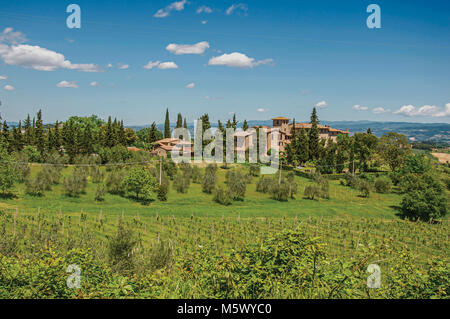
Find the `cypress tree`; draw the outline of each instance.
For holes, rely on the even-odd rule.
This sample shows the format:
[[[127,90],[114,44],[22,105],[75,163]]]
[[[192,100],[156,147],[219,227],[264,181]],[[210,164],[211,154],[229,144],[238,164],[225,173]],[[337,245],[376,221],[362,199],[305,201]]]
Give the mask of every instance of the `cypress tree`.
[[[151,144],[152,143],[156,142],[158,138],[157,133],[157,129],[156,124],[154,121],[151,126],[149,131],[148,138],[147,142]]]
[[[37,114],[36,128],[35,131],[35,140],[37,148],[41,155],[42,156],[44,155],[45,149],[46,148],[45,141],[44,130],[42,116],[42,112],[40,109]]]
[[[242,127],[245,132],[249,127],[248,124],[246,120],[244,120],[243,125],[243,127]]]
[[[177,118],[176,128],[182,128],[183,124],[183,119],[181,113],[178,113]]]
[[[232,126],[236,131],[236,129],[238,122],[236,119],[236,114],[233,114],[232,125]]]
[[[169,116],[169,112],[167,107],[166,112],[165,118],[164,131],[164,138],[170,138],[171,136],[170,121]]]
[[[310,160],[313,160],[318,159],[320,151],[319,141],[319,131],[318,126],[319,122],[318,120],[316,108],[313,108],[313,110],[311,116],[311,128],[309,131],[309,149],[310,157],[309,155]]]
[[[187,125],[186,118],[184,118],[184,122],[183,126],[186,130],[187,129]]]
[[[309,148],[308,137],[304,128],[302,127],[296,139],[296,148],[295,146],[296,153],[296,157],[299,162],[299,163],[303,164],[307,162],[309,158]]]

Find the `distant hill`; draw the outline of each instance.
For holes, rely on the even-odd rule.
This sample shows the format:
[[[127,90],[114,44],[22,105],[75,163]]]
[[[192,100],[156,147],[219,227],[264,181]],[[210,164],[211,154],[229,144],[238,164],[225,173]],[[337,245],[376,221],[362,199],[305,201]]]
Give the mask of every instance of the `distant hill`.
[[[320,124],[328,125],[334,128],[344,130],[349,129],[350,133],[366,132],[369,127],[375,135],[379,137],[387,132],[397,132],[411,138],[416,141],[423,141],[427,140],[450,143],[450,124],[444,123],[420,123],[398,122],[386,122],[364,121],[321,121]],[[247,121],[249,126],[271,126],[273,121],[269,120],[261,121],[255,120]],[[149,124],[144,126],[127,126],[137,130],[150,126]],[[188,123],[188,128],[193,135],[194,126],[193,123]],[[159,130],[163,130],[164,126],[163,124],[158,124],[157,126]],[[217,127],[217,123],[212,123],[212,127]],[[171,124],[172,129],[176,124]]]

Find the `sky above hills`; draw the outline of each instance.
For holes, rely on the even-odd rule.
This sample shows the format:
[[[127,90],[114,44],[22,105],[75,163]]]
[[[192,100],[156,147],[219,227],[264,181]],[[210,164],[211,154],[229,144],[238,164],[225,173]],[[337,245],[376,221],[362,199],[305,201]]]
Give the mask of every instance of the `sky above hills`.
[[[317,106],[320,119],[426,122],[450,123],[450,36],[449,1],[286,1],[124,1],[72,1],[81,7],[81,29],[68,29],[66,7],[71,2],[18,0],[1,3],[0,15],[0,113],[9,121],[16,121],[42,108],[46,121],[62,120],[69,116],[96,114],[104,118],[110,114],[123,119],[129,126],[163,121],[166,106],[171,112],[173,122],[178,111],[190,122],[204,113],[209,113],[211,120],[226,120],[235,112],[239,119],[262,120],[281,115],[306,122],[313,107]],[[366,7],[373,2],[381,7],[381,29],[368,29]]]

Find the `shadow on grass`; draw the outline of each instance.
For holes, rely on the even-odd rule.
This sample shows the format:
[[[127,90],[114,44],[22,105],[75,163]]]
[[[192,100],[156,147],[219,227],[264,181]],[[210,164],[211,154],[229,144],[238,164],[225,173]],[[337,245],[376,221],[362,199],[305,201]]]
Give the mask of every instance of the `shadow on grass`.
[[[0,198],[3,199],[11,199],[18,198],[18,196],[16,194],[8,192],[4,192],[6,193],[0,193]]]

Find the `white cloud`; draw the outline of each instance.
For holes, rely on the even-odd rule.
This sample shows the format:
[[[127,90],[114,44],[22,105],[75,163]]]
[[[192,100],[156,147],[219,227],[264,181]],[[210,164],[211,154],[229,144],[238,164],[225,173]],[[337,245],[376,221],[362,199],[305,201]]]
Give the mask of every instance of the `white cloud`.
[[[259,108],[258,107],[257,112],[268,112],[268,110],[263,108]]]
[[[205,20],[200,22],[204,25],[207,23],[207,20]]]
[[[414,107],[416,106],[410,105],[405,105],[403,106],[398,110],[392,113],[410,117],[419,116],[428,116],[439,117],[446,116],[450,115],[447,104],[446,103],[445,110],[441,112],[441,108],[433,105],[425,105],[419,108]]]
[[[182,0],[180,1],[171,3],[171,4],[162,9],[159,9],[154,15],[154,17],[159,18],[164,18],[168,16],[169,16],[171,11],[180,11],[184,10],[184,7],[187,2],[187,0]]]
[[[385,109],[382,107],[376,107],[378,108],[374,108],[372,111],[372,113],[377,114],[381,114],[390,112],[390,110],[389,109]]]
[[[200,6],[196,11],[197,14],[204,13],[212,13],[212,9],[210,7],[206,6]]]
[[[239,4],[234,4],[229,7],[226,11],[227,16],[228,15],[231,15],[234,11],[239,12],[245,15],[247,15],[248,7],[246,4],[242,3],[237,3]]]
[[[9,77],[6,76],[0,76],[0,80],[5,80]]]
[[[129,67],[129,65],[127,64],[119,64],[118,67],[120,69],[128,69]]]
[[[143,67],[146,69],[152,69],[155,67],[157,67],[159,69],[176,69],[179,67],[173,62],[164,62],[156,61],[154,62],[150,61]]]
[[[41,71],[54,71],[58,69],[68,69],[86,72],[97,72],[99,71],[97,66],[93,64],[73,64],[68,60],[65,59],[64,55],[38,46],[23,45],[9,46],[0,44],[0,56],[6,64],[11,65],[21,66],[26,68],[30,68]]]
[[[9,85],[5,85],[4,88],[4,90],[8,91],[12,91],[16,89],[12,86],[10,85]]]
[[[191,45],[187,44],[176,44],[172,43],[167,46],[166,50],[177,55],[188,54],[203,54],[210,46],[208,42],[204,41]]]
[[[352,109],[360,111],[364,111],[368,110],[368,107],[367,106],[355,105],[354,105]]]
[[[445,107],[444,111],[440,112],[437,113],[432,116],[439,117],[450,116],[450,103],[447,103],[445,106]]]
[[[250,58],[244,54],[238,52],[234,52],[230,54],[224,54],[220,56],[214,57],[211,58],[208,63],[210,65],[219,65],[232,67],[243,68],[251,68],[255,66],[266,64],[272,64],[274,59],[264,59],[256,62],[254,58]]]
[[[190,83],[185,86],[185,87],[189,89],[191,89],[195,87],[195,83]]]
[[[90,83],[90,86],[95,87],[99,85],[100,84],[96,81],[94,81]]]
[[[113,66],[111,63],[107,64],[106,68],[107,67],[108,68],[112,68]]]
[[[75,81],[69,82],[64,80],[60,82],[59,82],[56,86],[60,88],[78,88],[78,86]]]
[[[13,31],[13,28],[9,27],[4,29],[2,33],[0,35],[0,42],[3,42],[15,45],[18,44],[26,42],[27,40],[26,36],[19,31]]]
[[[327,102],[325,101],[322,101],[318,102],[315,106],[318,108],[326,108],[324,107],[328,106]]]

